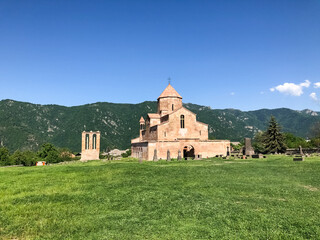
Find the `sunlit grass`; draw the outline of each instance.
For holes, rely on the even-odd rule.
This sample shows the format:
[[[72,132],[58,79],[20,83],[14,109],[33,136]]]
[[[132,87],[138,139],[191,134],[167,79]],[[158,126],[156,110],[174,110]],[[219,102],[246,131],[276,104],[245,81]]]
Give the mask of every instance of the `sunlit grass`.
[[[303,162],[295,162],[289,157],[270,156],[266,159],[238,160],[207,159],[199,161],[144,162],[140,165],[137,160],[111,161],[97,161],[40,167],[0,168],[0,238],[33,239],[209,239],[317,239],[320,235],[320,158],[308,158]]]

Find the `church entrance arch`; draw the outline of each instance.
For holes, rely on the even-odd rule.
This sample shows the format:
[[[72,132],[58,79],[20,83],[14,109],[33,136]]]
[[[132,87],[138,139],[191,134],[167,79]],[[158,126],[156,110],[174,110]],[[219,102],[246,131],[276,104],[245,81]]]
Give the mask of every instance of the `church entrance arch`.
[[[194,147],[191,145],[187,145],[189,146],[185,146],[183,149],[183,156],[185,159],[190,158],[194,158],[195,156],[194,151]]]

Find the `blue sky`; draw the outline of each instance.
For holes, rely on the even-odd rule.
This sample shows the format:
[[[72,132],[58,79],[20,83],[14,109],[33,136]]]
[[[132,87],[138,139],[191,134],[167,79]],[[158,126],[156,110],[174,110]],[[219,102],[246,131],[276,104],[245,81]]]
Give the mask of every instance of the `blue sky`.
[[[28,1],[0,0],[0,99],[11,99],[42,104],[56,104],[70,106],[97,102],[134,103],[156,100],[167,85],[169,76],[173,87],[183,96],[183,101],[218,108],[233,108],[245,110],[286,107],[299,110],[307,108],[320,111],[320,0],[231,1],[205,1],[201,0],[189,1],[141,1],[64,1]]]

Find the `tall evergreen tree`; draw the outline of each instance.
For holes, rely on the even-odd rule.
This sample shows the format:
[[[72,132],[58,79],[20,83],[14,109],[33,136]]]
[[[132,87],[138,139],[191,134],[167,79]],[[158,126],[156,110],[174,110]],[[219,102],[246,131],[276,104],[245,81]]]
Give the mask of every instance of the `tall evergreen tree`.
[[[265,135],[264,138],[265,150],[269,153],[281,153],[285,152],[286,148],[285,142],[285,138],[283,134],[281,132],[281,128],[277,122],[274,116],[271,116],[268,128],[264,135]]]

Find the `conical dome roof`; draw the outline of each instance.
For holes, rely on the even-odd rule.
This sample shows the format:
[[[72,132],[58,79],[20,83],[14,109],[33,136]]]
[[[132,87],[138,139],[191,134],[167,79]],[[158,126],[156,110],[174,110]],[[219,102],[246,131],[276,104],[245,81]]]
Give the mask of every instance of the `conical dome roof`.
[[[140,123],[144,123],[145,121],[143,117],[141,116],[139,123],[140,121]]]
[[[158,98],[158,99],[161,98],[172,97],[176,97],[182,99],[182,98],[178,92],[172,87],[170,83],[169,83],[165,90],[162,93]]]

